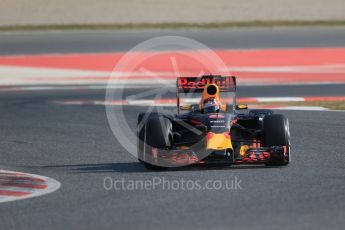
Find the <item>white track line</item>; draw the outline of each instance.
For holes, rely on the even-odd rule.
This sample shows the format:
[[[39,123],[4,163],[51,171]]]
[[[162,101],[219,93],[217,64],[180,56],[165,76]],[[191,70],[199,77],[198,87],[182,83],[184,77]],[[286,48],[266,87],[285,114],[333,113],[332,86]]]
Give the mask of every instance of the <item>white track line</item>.
[[[165,102],[150,100],[127,100],[129,101],[123,100],[106,101],[102,100],[67,100],[65,101],[53,101],[54,103],[66,105],[91,105],[114,106],[148,106],[175,107],[177,103],[165,101],[167,102]],[[250,105],[250,108],[263,108],[281,110],[294,110],[317,111],[327,111],[328,109],[323,107],[317,106],[279,106],[257,105]],[[279,102],[280,100],[273,100],[273,102]],[[290,100],[282,100],[283,102],[287,102]],[[295,101],[297,100],[293,100],[291,101]],[[269,101],[271,100],[266,100]]]
[[[42,90],[40,87],[34,88],[34,86],[46,85],[51,87],[64,85],[68,86],[77,85],[81,87],[87,88],[91,85],[103,85],[104,88],[108,83],[118,84],[127,87],[149,84],[155,86],[162,84],[161,80],[166,84],[174,85],[176,80],[175,76],[175,72],[168,71],[160,72],[151,72],[147,71],[141,72],[125,72],[89,70],[62,68],[34,67],[18,66],[0,65],[0,86],[5,87],[16,87],[17,89],[25,89],[25,87],[32,87],[26,89],[33,90]],[[334,64],[332,65],[304,66],[284,66],[262,67],[229,67],[230,71],[238,73],[244,72],[263,73],[321,73],[325,74],[332,73],[345,73],[345,64]],[[263,78],[243,78],[239,77],[238,80],[239,85],[278,85],[282,84],[286,85],[293,84],[320,84],[337,83],[335,82],[299,82],[293,81],[281,82],[281,79]],[[191,74],[183,71],[182,75],[189,75]],[[339,82],[344,84],[344,81]]]
[[[256,97],[258,98],[253,98],[258,102],[302,102],[306,100],[302,97]]]

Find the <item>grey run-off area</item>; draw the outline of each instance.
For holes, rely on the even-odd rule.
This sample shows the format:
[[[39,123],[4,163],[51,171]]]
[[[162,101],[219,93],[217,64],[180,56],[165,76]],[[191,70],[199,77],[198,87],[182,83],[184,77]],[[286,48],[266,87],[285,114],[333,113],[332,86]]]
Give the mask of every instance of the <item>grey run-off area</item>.
[[[210,1],[188,0],[190,1],[178,0],[171,1],[163,0],[118,0],[114,1],[108,0],[62,0],[58,1],[34,0],[29,1],[25,0],[2,0],[0,3],[0,26],[29,25],[72,24],[92,24],[115,23],[157,23],[172,22],[195,23],[205,23],[231,21],[278,20],[345,20],[345,1],[341,0],[330,0],[326,1],[322,0],[260,0],[251,1],[237,0],[218,0]]]

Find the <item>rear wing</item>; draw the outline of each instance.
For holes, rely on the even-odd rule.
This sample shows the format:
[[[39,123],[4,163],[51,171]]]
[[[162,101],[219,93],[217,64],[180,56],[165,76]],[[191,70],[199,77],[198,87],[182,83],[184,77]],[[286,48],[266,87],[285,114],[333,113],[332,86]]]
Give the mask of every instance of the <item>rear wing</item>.
[[[203,75],[205,76],[197,77],[181,77],[177,78],[176,85],[177,110],[179,114],[180,112],[180,93],[186,94],[187,93],[199,93],[201,94],[204,90],[205,86],[209,84],[216,84],[218,87],[220,92],[236,92],[236,77],[234,76],[209,75]],[[236,104],[236,94],[234,99]]]
[[[203,92],[205,86],[209,84],[216,84],[218,87],[220,92],[236,92],[236,77],[234,76],[209,75],[208,75],[203,75],[205,76],[197,77],[181,77],[177,78],[176,85],[177,89],[177,93],[199,93]]]

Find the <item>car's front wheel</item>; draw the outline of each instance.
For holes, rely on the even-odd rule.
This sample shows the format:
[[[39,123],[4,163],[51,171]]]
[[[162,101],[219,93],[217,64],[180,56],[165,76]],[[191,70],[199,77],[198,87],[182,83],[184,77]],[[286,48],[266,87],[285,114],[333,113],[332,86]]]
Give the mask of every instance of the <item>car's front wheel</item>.
[[[151,170],[161,170],[166,168],[159,165],[157,157],[153,155],[153,152],[157,151],[160,149],[167,149],[171,147],[172,143],[172,125],[171,121],[167,118],[161,115],[150,116],[146,121],[142,122],[141,123],[141,119],[138,119],[138,160],[147,168]]]
[[[290,139],[289,122],[287,118],[280,114],[276,114],[272,115],[268,115],[264,117],[263,122],[263,147],[270,147],[275,146],[280,147],[284,147],[285,154],[277,158],[271,159],[273,160],[266,165],[286,165],[290,163]]]

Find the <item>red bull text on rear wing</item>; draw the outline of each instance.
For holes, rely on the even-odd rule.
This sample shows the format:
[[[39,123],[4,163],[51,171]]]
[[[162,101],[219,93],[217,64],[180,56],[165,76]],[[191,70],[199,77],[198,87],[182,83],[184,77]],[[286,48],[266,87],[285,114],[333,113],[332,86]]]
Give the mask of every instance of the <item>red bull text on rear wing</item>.
[[[177,78],[177,91],[181,93],[189,93],[203,92],[205,86],[211,84],[216,84],[221,92],[235,92],[236,90],[236,77],[232,76],[209,75],[203,75],[205,76],[197,77],[181,77]]]

